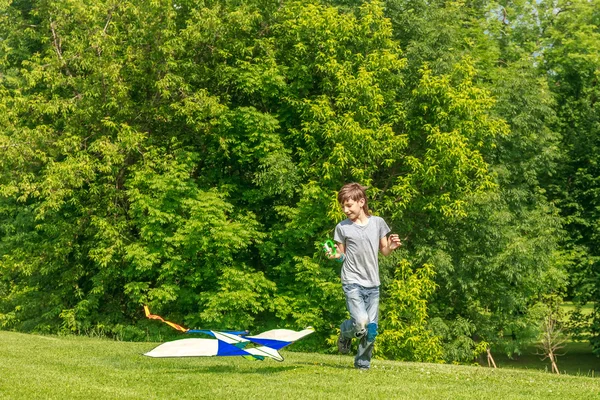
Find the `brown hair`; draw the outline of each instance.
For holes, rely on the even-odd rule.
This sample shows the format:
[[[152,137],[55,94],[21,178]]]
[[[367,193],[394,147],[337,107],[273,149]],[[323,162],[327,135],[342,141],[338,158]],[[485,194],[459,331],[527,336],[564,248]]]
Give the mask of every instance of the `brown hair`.
[[[363,211],[364,211],[366,215],[371,215],[369,210],[366,196],[365,191],[368,188],[357,183],[348,183],[343,186],[338,193],[338,202],[341,204],[348,200],[359,201],[360,199],[364,199]]]

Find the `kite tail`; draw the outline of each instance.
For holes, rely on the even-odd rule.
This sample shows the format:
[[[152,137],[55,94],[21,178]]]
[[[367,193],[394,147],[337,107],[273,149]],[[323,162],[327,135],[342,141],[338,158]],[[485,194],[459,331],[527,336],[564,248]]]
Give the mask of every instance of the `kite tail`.
[[[163,318],[157,315],[150,314],[149,308],[146,306],[144,306],[144,310],[147,318],[159,320],[163,322],[177,330],[187,333],[189,330],[179,325],[169,321],[164,320]]]

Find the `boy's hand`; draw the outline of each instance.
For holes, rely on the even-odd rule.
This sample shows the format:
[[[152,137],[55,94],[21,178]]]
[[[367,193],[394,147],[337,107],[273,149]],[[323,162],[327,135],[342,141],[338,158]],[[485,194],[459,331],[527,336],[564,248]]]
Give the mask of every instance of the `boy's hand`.
[[[324,248],[326,256],[330,259],[333,259],[339,262],[343,262],[345,258],[345,246],[341,244],[330,241],[326,241],[323,248]]]
[[[339,251],[340,250],[339,248],[336,244],[336,247],[338,247],[338,251],[335,254],[329,253],[327,255],[329,259],[333,259],[340,263],[343,263],[345,260],[345,255],[343,252]]]
[[[402,245],[398,235],[396,234],[392,234],[388,237],[385,236],[380,239],[379,248],[381,252],[384,256],[388,256],[396,249]]]
[[[401,246],[402,244],[401,242],[398,234],[393,234],[389,236],[388,248],[389,246],[390,250],[394,250]]]
[[[323,250],[324,250],[326,255],[329,259],[336,258],[338,258],[334,256],[338,253],[336,244],[331,240],[326,240],[326,241],[322,243]]]
[[[338,247],[336,243],[334,252],[333,249],[331,249],[325,253],[329,259],[338,259],[342,257],[342,253],[340,252]]]

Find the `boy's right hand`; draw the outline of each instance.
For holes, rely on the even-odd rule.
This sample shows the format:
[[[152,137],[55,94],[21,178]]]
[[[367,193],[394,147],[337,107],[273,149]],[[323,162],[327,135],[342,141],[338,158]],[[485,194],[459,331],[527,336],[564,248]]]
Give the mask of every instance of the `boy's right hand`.
[[[343,250],[342,250],[340,245],[330,240],[327,240],[327,241],[323,243],[323,248],[325,252],[327,257],[330,259],[334,259],[338,261],[343,260],[344,254]]]
[[[338,259],[342,257],[342,253],[341,253],[338,251],[332,252],[330,251],[326,253],[326,254],[329,259]]]
[[[333,259],[331,258],[336,258],[338,257],[333,257],[338,253],[337,251],[337,247],[335,243],[331,240],[326,240],[322,245],[324,251],[328,257],[328,258]]]
[[[345,253],[343,252],[342,251],[336,243],[336,251],[333,253],[328,253],[327,255],[329,259],[332,259],[340,263],[343,263],[345,259]]]

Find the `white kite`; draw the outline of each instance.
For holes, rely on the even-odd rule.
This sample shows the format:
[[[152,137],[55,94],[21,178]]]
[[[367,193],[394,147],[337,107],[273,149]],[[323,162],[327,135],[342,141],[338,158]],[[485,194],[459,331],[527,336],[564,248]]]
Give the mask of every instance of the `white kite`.
[[[147,318],[161,320],[175,329],[188,333],[203,333],[211,336],[215,339],[198,338],[183,339],[165,343],[160,345],[144,355],[151,357],[192,357],[215,356],[242,356],[255,359],[262,360],[268,357],[278,361],[284,360],[278,350],[279,350],[314,332],[313,328],[309,327],[301,331],[296,331],[285,329],[270,330],[251,337],[247,331],[229,331],[195,330],[187,329],[168,321],[157,315],[150,314],[148,307],[144,306]]]

